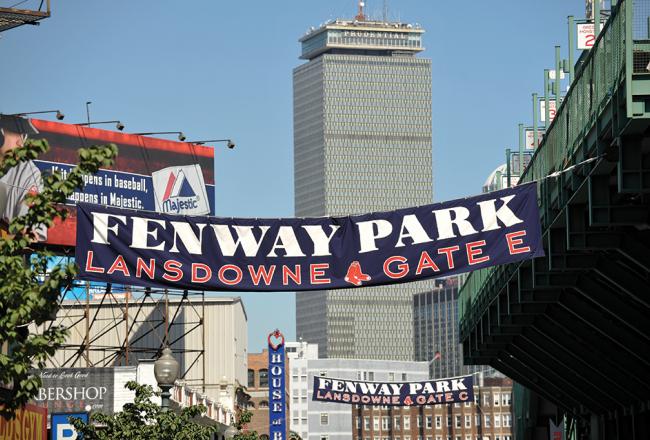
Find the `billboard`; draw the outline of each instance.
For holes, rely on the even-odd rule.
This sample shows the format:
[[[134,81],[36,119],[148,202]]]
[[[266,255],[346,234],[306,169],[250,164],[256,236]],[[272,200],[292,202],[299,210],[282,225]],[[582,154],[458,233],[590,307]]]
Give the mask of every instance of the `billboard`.
[[[285,401],[286,397],[285,382],[285,352],[284,337],[280,331],[277,329],[268,335],[268,361],[269,385],[269,435],[271,439],[284,440],[286,437],[286,417],[287,407]]]
[[[470,402],[474,401],[473,388],[473,377],[470,375],[451,378],[414,382],[370,382],[314,376],[312,400],[317,401],[380,406],[418,406]]]
[[[535,150],[541,143],[543,137],[546,131],[538,129],[537,134],[538,137],[537,141],[537,145],[535,145],[534,138],[534,130],[531,128],[525,128],[525,150]]]
[[[79,279],[119,284],[197,290],[280,291],[337,289],[405,282],[456,274],[490,266],[524,260],[544,255],[537,203],[536,184],[532,183],[463,199],[399,210],[341,217],[266,219],[224,218],[201,216],[180,216],[84,204],[78,204],[76,260],[80,268]]]
[[[577,50],[587,50],[592,48],[595,42],[596,38],[594,26],[593,22],[589,23],[577,23]],[[601,25],[600,29],[602,30],[605,23],[601,21]]]
[[[549,102],[549,122],[552,122],[555,116],[557,108],[555,99],[550,99]],[[541,122],[545,122],[546,116],[545,110],[546,108],[545,99],[541,99],[540,102],[540,114]]]
[[[27,193],[40,191],[42,176],[57,170],[65,176],[78,161],[78,149],[95,145],[113,143],[118,146],[119,153],[113,168],[100,170],[96,175],[86,177],[84,190],[74,192],[67,201],[66,208],[71,212],[66,222],[58,222],[46,231],[38,231],[39,239],[53,245],[75,246],[76,218],[75,203],[82,202],[139,210],[148,210],[166,213],[193,215],[214,214],[214,150],[210,147],[111,131],[71,124],[33,119],[29,120],[12,116],[0,115],[0,126],[9,134],[4,136],[2,149],[13,148],[27,136],[33,139],[46,139],[51,149],[34,160],[15,167],[5,176],[0,179],[0,211],[5,224],[26,208],[23,199]],[[19,132],[17,137],[12,136],[12,131]],[[13,145],[8,144],[15,138]]]
[[[61,412],[86,412],[88,405],[94,411],[99,411],[106,414],[113,414],[114,394],[114,368],[48,368],[40,370],[34,370],[30,372],[41,377],[42,385],[34,399],[37,405],[47,408],[50,414]]]
[[[16,411],[15,418],[11,420],[7,420],[0,416],[0,439],[23,440],[47,440],[47,409],[28,404],[23,408]]]

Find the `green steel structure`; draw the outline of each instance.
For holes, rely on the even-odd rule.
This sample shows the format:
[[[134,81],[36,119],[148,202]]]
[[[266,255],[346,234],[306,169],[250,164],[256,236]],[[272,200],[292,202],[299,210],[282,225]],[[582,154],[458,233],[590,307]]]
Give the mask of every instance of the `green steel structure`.
[[[522,387],[516,396],[515,439],[548,439],[549,418],[565,422],[566,438],[638,440],[650,438],[650,0],[612,1],[612,11],[593,48],[580,57],[571,76],[572,83],[542,141],[519,181],[536,181],[546,257],[473,272],[464,285],[459,298],[460,332],[466,364],[489,364],[517,381]]]

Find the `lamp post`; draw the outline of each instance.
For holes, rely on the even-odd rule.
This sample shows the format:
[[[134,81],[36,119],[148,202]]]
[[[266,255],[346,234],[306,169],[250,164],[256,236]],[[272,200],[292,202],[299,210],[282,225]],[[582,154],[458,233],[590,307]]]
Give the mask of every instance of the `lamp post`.
[[[178,377],[179,369],[179,362],[172,356],[172,351],[167,345],[162,351],[161,355],[154,363],[154,374],[157,382],[162,391],[161,396],[161,405],[162,411],[169,411],[169,405],[170,391]]]
[[[49,110],[45,111],[27,112],[20,113],[16,113],[9,116],[24,116],[29,115],[40,114],[55,113],[56,115],[56,119],[59,120],[63,120],[65,116],[60,110]]]
[[[229,149],[233,149],[235,147],[235,143],[230,139],[213,139],[211,140],[190,141],[187,142],[195,144],[200,145],[202,145],[207,143],[226,142],[227,146]]]
[[[177,134],[178,136],[179,141],[185,141],[186,138],[183,132],[179,131],[168,131],[164,132],[149,132],[135,133],[133,134],[147,136],[151,135],[170,134]]]
[[[100,124],[104,124],[115,123],[116,125],[116,129],[120,131],[121,131],[126,127],[118,120],[113,120],[109,121],[99,121],[95,122],[79,123],[74,125],[83,126],[88,126]]]

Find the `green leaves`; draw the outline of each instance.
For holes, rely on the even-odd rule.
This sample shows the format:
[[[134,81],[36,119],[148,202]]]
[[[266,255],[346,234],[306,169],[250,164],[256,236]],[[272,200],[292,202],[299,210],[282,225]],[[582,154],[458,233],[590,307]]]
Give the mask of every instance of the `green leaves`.
[[[36,327],[50,320],[57,310],[60,293],[71,286],[77,271],[73,263],[51,268],[45,277],[48,259],[53,254],[34,246],[37,229],[52,225],[55,218],[64,219],[68,212],[59,207],[76,189],[82,187],[84,175],[96,173],[100,167],[111,166],[118,153],[114,144],[80,149],[80,164],[70,172],[65,180],[57,173],[44,176],[42,192],[25,197],[30,209],[26,214],[13,219],[8,228],[9,234],[0,235],[0,346],[7,347],[0,354],[0,382],[10,386],[9,393],[0,393],[0,416],[12,417],[16,409],[21,407],[35,396],[41,383],[39,377],[30,376],[29,370],[33,368],[43,368],[48,360],[62,344],[67,334],[66,329],[54,326],[36,333]],[[34,159],[49,148],[46,140],[26,141],[25,146],[9,151],[0,162],[0,177],[19,163]]]
[[[135,392],[134,402],[124,405],[123,410],[112,415],[97,413],[91,414],[91,421],[87,424],[78,419],[73,419],[71,422],[77,431],[82,434],[86,440],[110,440],[114,439],[127,440],[159,440],[193,440],[210,439],[212,434],[218,432],[218,427],[214,425],[210,426],[200,425],[194,421],[194,418],[204,414],[206,410],[205,406],[200,405],[183,408],[180,413],[169,411],[163,412],[161,407],[151,401],[151,397],[157,395],[149,385],[140,385],[132,381],[126,384],[126,388]],[[96,427],[101,424],[101,428]]]

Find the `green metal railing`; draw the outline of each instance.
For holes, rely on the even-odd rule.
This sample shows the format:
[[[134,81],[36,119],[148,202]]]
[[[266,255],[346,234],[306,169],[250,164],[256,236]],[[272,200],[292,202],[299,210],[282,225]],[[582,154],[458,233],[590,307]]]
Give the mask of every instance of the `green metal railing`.
[[[650,0],[626,0],[618,2],[591,50],[578,61],[580,65],[576,67],[575,77],[546,134],[521,178],[520,182],[539,181],[555,171],[561,170],[571,165],[574,154],[588,132],[594,125],[598,117],[620,87],[626,80],[631,83],[633,44],[626,45],[626,41],[632,41],[633,32],[636,39],[643,33],[639,30],[644,22],[647,26],[646,30],[650,36],[650,21],[646,10]],[[461,289],[459,299],[459,314],[462,328],[479,296],[490,295],[489,289],[484,289],[491,278],[496,274],[500,267],[492,267],[472,272]],[[633,12],[646,18],[632,20]],[[480,298],[483,305],[492,298]],[[543,231],[550,225],[542,224]],[[626,65],[630,65],[630,69],[626,70]]]

